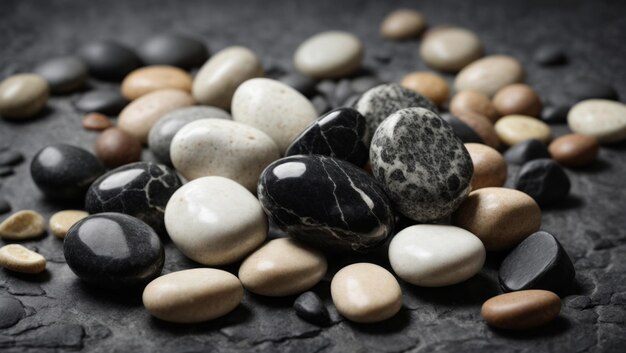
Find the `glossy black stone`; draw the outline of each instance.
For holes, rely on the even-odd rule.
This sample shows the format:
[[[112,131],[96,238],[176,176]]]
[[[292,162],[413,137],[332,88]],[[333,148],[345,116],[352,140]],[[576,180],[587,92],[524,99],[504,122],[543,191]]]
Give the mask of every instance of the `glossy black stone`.
[[[364,166],[368,159],[368,150],[363,141],[363,136],[366,130],[365,119],[362,115],[352,108],[338,108],[326,114],[318,119],[302,132],[292,143],[288,148],[286,152],[286,156],[302,154],[317,154],[336,158],[348,161],[360,167]]]
[[[116,115],[126,106],[128,102],[122,95],[119,89],[114,90],[112,89],[97,89],[83,94],[75,103],[76,108],[86,113],[95,112],[101,113],[107,115]]]
[[[311,291],[307,291],[298,296],[295,301],[293,307],[298,317],[306,321],[320,326],[324,326],[330,324],[330,317],[328,311],[323,302],[318,295]]]
[[[73,92],[82,88],[88,77],[88,70],[87,66],[83,60],[76,56],[66,56],[57,58],[50,59],[38,65],[34,70],[35,73],[43,77],[48,82],[51,92],[55,94],[64,94]]]
[[[567,57],[565,53],[561,47],[556,45],[543,45],[536,49],[533,58],[536,63],[542,66],[555,66],[562,65],[567,63]]]
[[[282,76],[277,80],[293,88],[298,91],[305,96],[310,98],[316,94],[316,88],[317,80],[314,79],[296,72],[293,72]]]
[[[551,158],[551,156],[546,145],[542,142],[535,139],[530,139],[518,143],[510,147],[504,154],[505,161],[515,165],[522,165],[527,162],[532,160],[544,158]]]
[[[455,116],[450,113],[444,113],[440,116],[451,126],[455,133],[463,143],[479,143],[484,144],[484,142],[480,136],[469,126],[461,120]]]
[[[161,235],[166,235],[164,223],[164,211],[170,197],[182,184],[174,170],[163,165],[150,162],[137,162],[122,166],[108,172],[92,183],[85,198],[85,210],[91,214],[106,212],[116,212],[131,215],[145,222]]]
[[[15,298],[8,296],[0,296],[0,329],[7,328],[13,326],[23,318],[26,314],[23,306],[20,301]]]
[[[327,250],[352,250],[363,252],[382,244],[393,231],[394,225],[394,215],[388,198],[372,177],[361,169],[347,162],[338,159],[316,155],[298,155],[283,158],[269,165],[264,171],[259,179],[258,190],[259,201],[273,223],[291,236],[305,243]]]
[[[550,104],[545,107],[544,108],[541,113],[541,119],[545,122],[549,124],[563,124],[567,122],[567,115],[571,107],[567,105],[554,105]]]
[[[136,218],[121,213],[103,213],[90,216],[78,222],[70,228],[65,238],[63,248],[66,261],[70,268],[81,280],[92,285],[121,291],[134,289],[145,285],[160,274],[164,263],[164,248],[159,238],[153,229],[145,223]]]
[[[86,63],[91,75],[99,79],[109,81],[121,81],[128,73],[141,66],[141,61],[134,51],[119,43],[112,41],[100,41],[90,43],[86,45],[79,50],[79,55]]]
[[[506,292],[530,289],[542,289],[557,292],[567,287],[573,280],[575,276],[575,269],[568,255],[556,238],[550,233],[543,231],[538,231],[527,238],[511,251],[501,264],[499,271],[499,280],[501,288]]]
[[[18,151],[10,149],[6,149],[2,151],[0,151],[0,166],[12,166],[21,163],[24,159],[24,157],[22,153]]]
[[[528,194],[542,207],[553,205],[563,200],[568,196],[571,184],[569,178],[561,166],[555,161],[551,159],[537,159],[525,163],[519,171],[515,183],[515,188]]]
[[[171,33],[157,35],[149,39],[137,49],[137,53],[142,60],[147,65],[167,65],[176,66],[184,69],[188,69],[201,66],[207,59],[209,54],[206,45],[196,38],[180,34]]]
[[[91,153],[81,148],[75,146],[64,144],[57,144],[42,148],[33,158],[30,167],[32,179],[45,196],[53,200],[72,201],[82,199],[91,183],[104,173],[105,169],[101,162]]]
[[[618,100],[618,94],[614,87],[595,78],[580,76],[570,76],[565,80],[563,85],[565,94],[571,99],[573,103],[588,99],[599,99]]]

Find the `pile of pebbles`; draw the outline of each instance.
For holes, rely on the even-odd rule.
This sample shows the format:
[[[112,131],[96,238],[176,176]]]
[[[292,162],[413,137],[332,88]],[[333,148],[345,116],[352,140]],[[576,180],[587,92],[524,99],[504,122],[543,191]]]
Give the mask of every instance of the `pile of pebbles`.
[[[239,306],[245,290],[263,296],[296,296],[293,309],[301,319],[323,326],[330,321],[326,305],[311,288],[327,276],[331,276],[330,294],[337,311],[348,320],[364,323],[380,322],[396,315],[404,302],[398,279],[419,287],[443,287],[466,281],[482,270],[488,252],[503,254],[498,281],[503,293],[484,302],[481,312],[487,324],[502,329],[518,330],[538,327],[559,316],[561,294],[576,277],[571,260],[555,236],[541,227],[541,210],[565,202],[571,190],[568,172],[594,164],[601,145],[626,140],[626,106],[618,101],[614,88],[596,81],[576,81],[564,92],[570,104],[548,105],[525,79],[524,67],[516,58],[505,55],[485,55],[485,45],[472,30],[451,26],[426,27],[426,17],[414,10],[395,10],[381,24],[381,36],[393,41],[421,38],[420,57],[433,71],[410,72],[398,82],[384,82],[363,67],[364,45],[356,35],[341,31],[321,32],[302,42],[293,55],[294,70],[274,79],[265,77],[261,58],[248,48],[234,45],[211,55],[202,40],[181,34],[156,35],[134,50],[114,41],[90,42],[75,55],[49,59],[29,72],[6,78],[0,85],[0,114],[4,119],[26,121],[45,113],[47,97],[82,90],[88,77],[119,83],[119,89],[97,89],[82,93],[74,107],[85,114],[82,128],[101,132],[92,152],[64,143],[43,146],[30,162],[31,178],[47,199],[57,203],[84,202],[84,210],[61,210],[47,221],[33,210],[18,210],[0,223],[0,237],[7,242],[42,238],[48,229],[64,242],[64,255],[70,269],[85,283],[134,295],[142,291],[145,309],[161,320],[180,323],[200,322],[220,318]],[[11,244],[0,248],[0,265],[13,272],[40,273],[46,268],[46,258],[22,245]],[[368,262],[352,263],[329,275],[329,261],[341,254],[368,254],[381,249],[388,254],[388,268]],[[171,240],[178,250],[200,267],[161,275],[165,259],[164,240]],[[554,47],[541,47],[534,56],[537,63],[548,67],[567,64],[567,53]],[[13,166],[25,159],[18,151],[2,148],[0,152],[0,177],[11,176]],[[572,133],[555,139],[550,125],[567,121]],[[520,165],[510,188],[505,188],[509,165]],[[267,240],[270,226],[284,231],[289,237]],[[158,162],[140,161],[143,147],[147,146]],[[239,264],[238,274],[210,267]],[[0,193],[0,214],[12,210]],[[451,86],[443,73],[456,75]]]

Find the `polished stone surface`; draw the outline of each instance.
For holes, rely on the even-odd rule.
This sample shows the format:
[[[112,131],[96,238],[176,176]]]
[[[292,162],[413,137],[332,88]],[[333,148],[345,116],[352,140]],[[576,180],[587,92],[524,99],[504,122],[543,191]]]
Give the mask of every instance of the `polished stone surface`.
[[[527,162],[523,165],[516,176],[515,183],[515,188],[531,196],[542,208],[557,205],[561,202],[565,201],[570,191],[571,186],[571,182],[568,176],[558,162],[551,159],[538,159]]]
[[[126,106],[127,102],[118,89],[97,89],[85,93],[76,101],[75,105],[77,109],[86,113],[95,112],[110,115],[116,115]]]
[[[129,73],[143,64],[134,51],[125,45],[119,42],[111,40],[104,40],[98,41],[87,42],[83,47],[79,49],[78,54],[84,61],[87,65],[90,75],[102,80],[109,81],[120,81]]]
[[[206,45],[199,39],[186,35],[175,33],[167,33],[154,36],[146,40],[137,50],[138,55],[146,65],[167,65],[176,66],[184,69],[188,69],[201,66],[207,59],[209,54]]]

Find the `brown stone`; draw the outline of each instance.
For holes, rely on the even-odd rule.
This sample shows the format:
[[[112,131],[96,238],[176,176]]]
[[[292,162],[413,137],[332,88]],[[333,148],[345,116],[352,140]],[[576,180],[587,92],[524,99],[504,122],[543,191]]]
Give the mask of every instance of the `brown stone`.
[[[497,92],[493,99],[493,105],[497,111],[501,116],[517,114],[530,116],[533,117],[539,117],[541,113],[543,105],[541,99],[537,93],[529,85],[518,83],[520,84],[512,84],[504,87]]]
[[[179,68],[171,66],[161,65],[156,65],[140,68],[135,70],[126,76],[121,85],[122,95],[129,100],[133,100],[151,92],[164,89],[178,89],[190,93],[192,88],[192,78],[190,74]]]
[[[100,113],[94,113],[90,113],[85,116],[82,121],[82,125],[85,129],[92,130],[101,131],[109,128],[113,126],[111,120],[106,116]]]
[[[489,119],[494,124],[500,116],[498,114],[489,97],[479,92],[470,90],[465,90],[459,92],[452,97],[449,108],[451,113],[458,116],[459,115],[466,111],[472,112],[476,114],[481,115]]]
[[[447,82],[440,75],[430,72],[414,72],[407,75],[402,79],[401,84],[404,87],[412,90],[424,96],[429,99],[434,103],[439,106],[446,102],[449,94],[449,88]]]
[[[401,9],[392,12],[387,15],[383,21],[380,29],[381,35],[385,38],[393,40],[400,40],[418,37],[425,27],[426,23],[424,16],[420,12],[409,9]]]
[[[469,153],[473,163],[474,171],[472,182],[471,181],[472,190],[488,187],[499,187],[503,186],[507,178],[507,164],[502,155],[496,150],[484,144],[472,143],[467,143],[465,146]]]
[[[493,327],[508,330],[523,330],[535,328],[543,325],[555,319],[559,314],[561,306],[561,301],[559,297],[552,292],[544,290],[523,290],[504,294],[496,296],[486,301],[482,307],[481,314],[487,323]]]
[[[9,244],[11,245],[6,245],[0,248],[0,267],[3,267],[11,271],[22,273],[34,274],[39,273],[44,271],[47,263],[46,259],[38,253],[34,252],[19,244]]]
[[[469,111],[462,111],[454,115],[465,123],[477,133],[481,138],[485,144],[495,149],[498,149],[500,145],[500,141],[493,125],[485,116]]]
[[[117,128],[109,128],[100,134],[100,135],[96,141],[95,149],[97,157],[109,168],[113,168],[141,160],[142,144],[133,136]]]
[[[578,134],[568,134],[555,139],[549,146],[549,151],[553,159],[565,166],[572,167],[582,167],[590,164],[595,161],[599,152],[599,143],[596,138],[588,135]]]

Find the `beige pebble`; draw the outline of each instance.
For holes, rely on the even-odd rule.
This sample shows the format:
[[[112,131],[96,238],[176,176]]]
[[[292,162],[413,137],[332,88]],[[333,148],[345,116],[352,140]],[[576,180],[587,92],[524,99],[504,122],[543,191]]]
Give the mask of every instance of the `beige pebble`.
[[[423,40],[420,50],[420,54],[424,62],[431,67],[441,71],[456,72],[462,69],[483,55],[483,45],[479,38],[472,32],[463,28],[449,27],[439,27],[428,31]]]
[[[599,145],[598,141],[595,137],[581,134],[569,134],[560,137],[551,142],[548,148],[553,159],[565,166],[572,167],[582,167],[590,164],[595,161],[599,152]]]
[[[601,143],[614,143],[626,140],[626,105],[620,102],[602,99],[589,99],[578,103],[569,110],[567,119],[569,127],[573,132],[593,136]]]
[[[21,120],[31,118],[41,111],[46,105],[50,91],[48,83],[43,77],[35,74],[18,74],[7,78],[0,83],[0,115],[6,119]]]
[[[400,40],[414,38],[418,36],[424,29],[426,25],[426,21],[423,15],[417,11],[409,9],[399,9],[401,10],[396,10],[388,14],[383,21],[380,29],[381,35],[385,38],[393,40]]]
[[[47,263],[45,258],[41,255],[21,245],[15,244],[9,244],[0,248],[0,267],[3,267],[11,271],[23,273],[34,274],[39,273],[44,271]]]
[[[87,212],[79,210],[64,210],[54,213],[49,220],[49,228],[53,235],[57,236],[59,238],[64,239],[69,229],[76,223],[89,215]]]
[[[507,85],[515,83],[522,82],[524,78],[524,70],[520,62],[510,56],[498,55],[493,55],[475,61],[464,68],[457,76],[455,80],[455,88],[457,91],[468,90],[474,90],[491,97],[499,90]]]
[[[134,100],[148,93],[164,89],[178,89],[190,93],[192,86],[192,77],[185,71],[179,68],[165,65],[155,65],[140,68],[133,71],[125,77],[121,85],[121,91],[123,96],[129,100]]]
[[[498,136],[492,123],[485,116],[469,111],[461,111],[454,115],[475,131],[481,138],[485,144],[495,149],[498,149],[500,145],[500,140]]]
[[[225,315],[233,310],[240,304],[243,297],[243,288],[238,278],[228,272],[219,269],[197,268],[167,274],[155,279],[146,286],[143,292],[143,303],[146,309],[154,316],[165,321],[180,323],[193,323],[211,320]]]
[[[472,112],[476,114],[481,115],[489,119],[490,122],[495,123],[500,116],[493,105],[489,97],[479,92],[469,90],[465,90],[459,92],[452,97],[449,108],[452,113],[457,116],[466,111]]]
[[[483,243],[488,251],[497,251],[510,249],[518,244],[527,237],[538,230],[541,224],[541,212],[539,206],[529,195],[517,190],[498,187],[489,187],[472,191],[452,216],[452,224],[465,229],[476,235]]]
[[[496,150],[484,144],[472,143],[467,143],[465,146],[469,153],[473,163],[474,171],[473,177],[471,185],[473,190],[488,187],[499,187],[503,186],[507,178],[507,164],[502,155]]]
[[[439,106],[446,102],[449,94],[449,90],[447,82],[440,75],[430,72],[414,72],[404,76],[401,82],[401,86],[412,90],[424,96],[429,99],[434,103]]]
[[[325,256],[317,250],[302,245],[290,238],[279,238],[271,241],[264,245],[249,256],[242,262],[238,276],[245,289],[257,294],[268,296],[286,296],[301,293],[309,289],[319,282],[325,274],[327,269],[327,262]]]
[[[354,35],[350,33],[342,31],[326,31],[317,34],[307,39],[299,46],[294,54],[293,61],[294,67],[303,74],[318,79],[333,79],[345,77],[357,71],[361,66],[364,53],[364,47],[362,42]]]
[[[193,105],[195,103],[192,97],[186,91],[171,89],[167,89],[149,93],[135,100],[125,107],[121,112],[118,119],[118,128],[126,132],[140,140],[143,144],[147,143],[147,138],[151,127],[167,113],[180,108]]]
[[[35,238],[41,236],[45,231],[45,220],[38,212],[30,210],[22,210],[13,214],[0,223],[0,238],[7,240],[23,240]]]
[[[351,321],[362,323],[370,323],[382,321],[392,317],[399,311],[402,305],[402,291],[395,277],[388,271],[382,267],[371,263],[357,263],[345,267],[336,273],[331,282],[331,293],[332,299],[339,313]]]
[[[512,115],[516,114],[529,116],[539,118],[541,113],[543,105],[541,99],[535,90],[525,84],[518,83],[505,86],[496,93],[493,99],[493,105],[500,116]]]
[[[551,140],[551,129],[546,123],[533,117],[521,115],[509,115],[503,117],[497,121],[494,127],[500,140],[507,145],[511,146],[529,139],[536,139],[546,144]]]
[[[559,314],[561,306],[561,301],[559,297],[552,292],[544,290],[523,290],[519,291],[503,294],[494,297],[486,301],[483,305],[481,310],[481,314],[487,323],[491,326],[502,329],[511,330],[523,330],[535,328],[543,325],[555,319]]]

